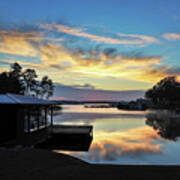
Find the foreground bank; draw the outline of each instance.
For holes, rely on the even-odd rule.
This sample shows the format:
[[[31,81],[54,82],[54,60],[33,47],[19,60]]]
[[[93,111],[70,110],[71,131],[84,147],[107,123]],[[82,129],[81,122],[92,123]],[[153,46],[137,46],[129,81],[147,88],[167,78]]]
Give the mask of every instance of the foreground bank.
[[[86,163],[80,160],[73,157],[45,150],[33,149],[29,149],[21,151],[0,151],[0,180],[12,180],[16,179],[19,180],[23,179],[30,180],[40,180],[69,179],[93,179],[108,179],[112,178],[121,179],[146,179],[146,180],[155,178],[162,179],[180,179],[180,166],[126,166],[104,165],[94,165]]]

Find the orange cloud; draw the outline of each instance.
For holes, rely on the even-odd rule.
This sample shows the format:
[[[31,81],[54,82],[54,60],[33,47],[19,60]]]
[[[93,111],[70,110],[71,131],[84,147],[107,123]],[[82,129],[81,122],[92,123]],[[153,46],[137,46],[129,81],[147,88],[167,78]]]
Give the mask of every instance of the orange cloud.
[[[0,73],[5,72],[6,72],[10,69],[4,68],[0,68]]]
[[[101,52],[94,53],[90,52],[89,57],[85,57],[82,52],[73,53],[69,51],[64,49],[62,45],[56,45],[50,43],[41,46],[40,51],[42,62],[41,66],[54,68],[60,70],[68,71],[85,75],[90,76],[108,77],[123,78],[133,79],[142,81],[141,75],[144,76],[147,71],[146,67],[147,68],[155,65],[160,65],[161,57],[155,56],[127,56],[120,54],[115,56],[111,56]],[[98,54],[96,56],[93,54]],[[146,69],[146,71],[143,70]]]
[[[163,37],[168,40],[180,40],[180,34],[174,33],[165,33],[167,34],[163,34]]]
[[[5,53],[18,55],[23,56],[38,57],[39,55],[39,49],[43,43],[41,42],[45,40],[48,41],[52,43],[58,42],[62,40],[61,38],[55,39],[50,38],[46,37],[45,36],[43,32],[23,32],[17,31],[13,30],[15,31],[0,31],[0,52]]]
[[[12,32],[4,31],[0,31],[0,40],[1,38],[0,45],[0,52],[11,54],[13,54],[25,56],[36,56],[38,55],[38,51],[36,47],[33,46],[30,42],[30,41],[39,42],[40,40],[40,39],[35,32],[27,33],[18,32],[14,31]]]
[[[169,66],[163,64],[163,57],[155,56],[144,56],[138,53],[134,54],[135,53],[126,54],[114,52],[113,47],[108,51],[101,51],[96,49],[88,52],[82,50],[80,51],[72,51],[65,48],[62,43],[58,43],[52,39],[46,36],[45,32],[22,32],[13,30],[15,31],[0,31],[0,52],[24,56],[36,57],[42,61],[40,63],[24,62],[20,62],[22,65],[27,66],[34,68],[40,69],[42,73],[48,70],[52,75],[57,81],[57,73],[61,74],[65,72],[72,73],[77,77],[105,78],[109,77],[119,79],[126,79],[130,80],[143,82],[154,83],[158,81],[162,78],[168,75],[179,75],[178,71]],[[44,29],[45,28],[55,28],[62,31],[80,36],[84,36],[85,37],[88,33],[84,33],[82,29],[76,29],[61,25],[45,25]],[[140,41],[146,43],[150,43],[157,42],[157,40],[153,38],[148,36],[138,35],[131,35],[119,34],[119,36],[126,36],[129,38],[133,38],[134,42]],[[89,39],[93,39],[99,38],[103,41],[102,37],[92,35],[88,35]],[[110,39],[105,39],[108,41]]]
[[[30,43],[23,38],[20,37],[15,43],[13,38],[8,37],[8,42],[4,40],[4,45],[2,45],[6,47],[3,51],[9,53],[9,51],[13,54],[23,55],[30,56],[37,56],[43,61],[40,63],[23,62],[20,64],[43,70],[56,70],[62,72],[69,72],[74,73],[78,75],[89,77],[98,77],[102,78],[106,77],[121,78],[139,81],[150,82],[158,81],[160,77],[161,78],[167,75],[166,68],[158,69],[153,66],[162,66],[162,61],[161,63],[162,58],[157,56],[137,56],[135,55],[127,56],[123,54],[118,54],[114,56],[108,55],[102,52],[90,52],[88,57],[84,56],[83,52],[78,52],[74,53],[68,50],[66,50],[62,44],[54,44],[50,42],[44,44],[40,44],[37,48],[33,47]],[[22,51],[22,45],[24,50]],[[0,51],[2,51],[1,47]]]

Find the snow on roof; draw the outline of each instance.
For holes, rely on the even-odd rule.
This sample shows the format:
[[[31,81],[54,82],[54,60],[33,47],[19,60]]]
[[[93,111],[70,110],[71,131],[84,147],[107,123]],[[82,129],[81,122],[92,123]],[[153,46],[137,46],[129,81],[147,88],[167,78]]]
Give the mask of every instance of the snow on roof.
[[[0,94],[0,104],[35,104],[48,105],[55,104],[55,102],[48,100],[41,99],[30,96],[19,95],[13,94]]]

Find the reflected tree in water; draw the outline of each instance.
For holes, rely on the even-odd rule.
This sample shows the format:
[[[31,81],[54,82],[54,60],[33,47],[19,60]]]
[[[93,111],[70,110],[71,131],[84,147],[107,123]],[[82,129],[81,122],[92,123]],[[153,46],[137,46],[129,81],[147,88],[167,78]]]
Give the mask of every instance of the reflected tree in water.
[[[165,139],[176,141],[180,135],[180,114],[177,114],[174,112],[169,111],[165,110],[166,111],[149,112],[146,116],[146,124],[154,128],[161,137]]]

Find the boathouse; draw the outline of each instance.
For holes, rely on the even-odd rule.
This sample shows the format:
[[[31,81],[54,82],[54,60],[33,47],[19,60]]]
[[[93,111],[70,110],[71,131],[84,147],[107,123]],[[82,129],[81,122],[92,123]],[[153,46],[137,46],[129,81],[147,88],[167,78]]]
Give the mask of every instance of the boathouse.
[[[33,145],[37,143],[42,141],[48,137],[48,129],[53,123],[53,105],[55,104],[53,101],[41,99],[29,96],[18,95],[12,94],[1,94],[0,97],[0,144],[6,143],[24,145]]]

